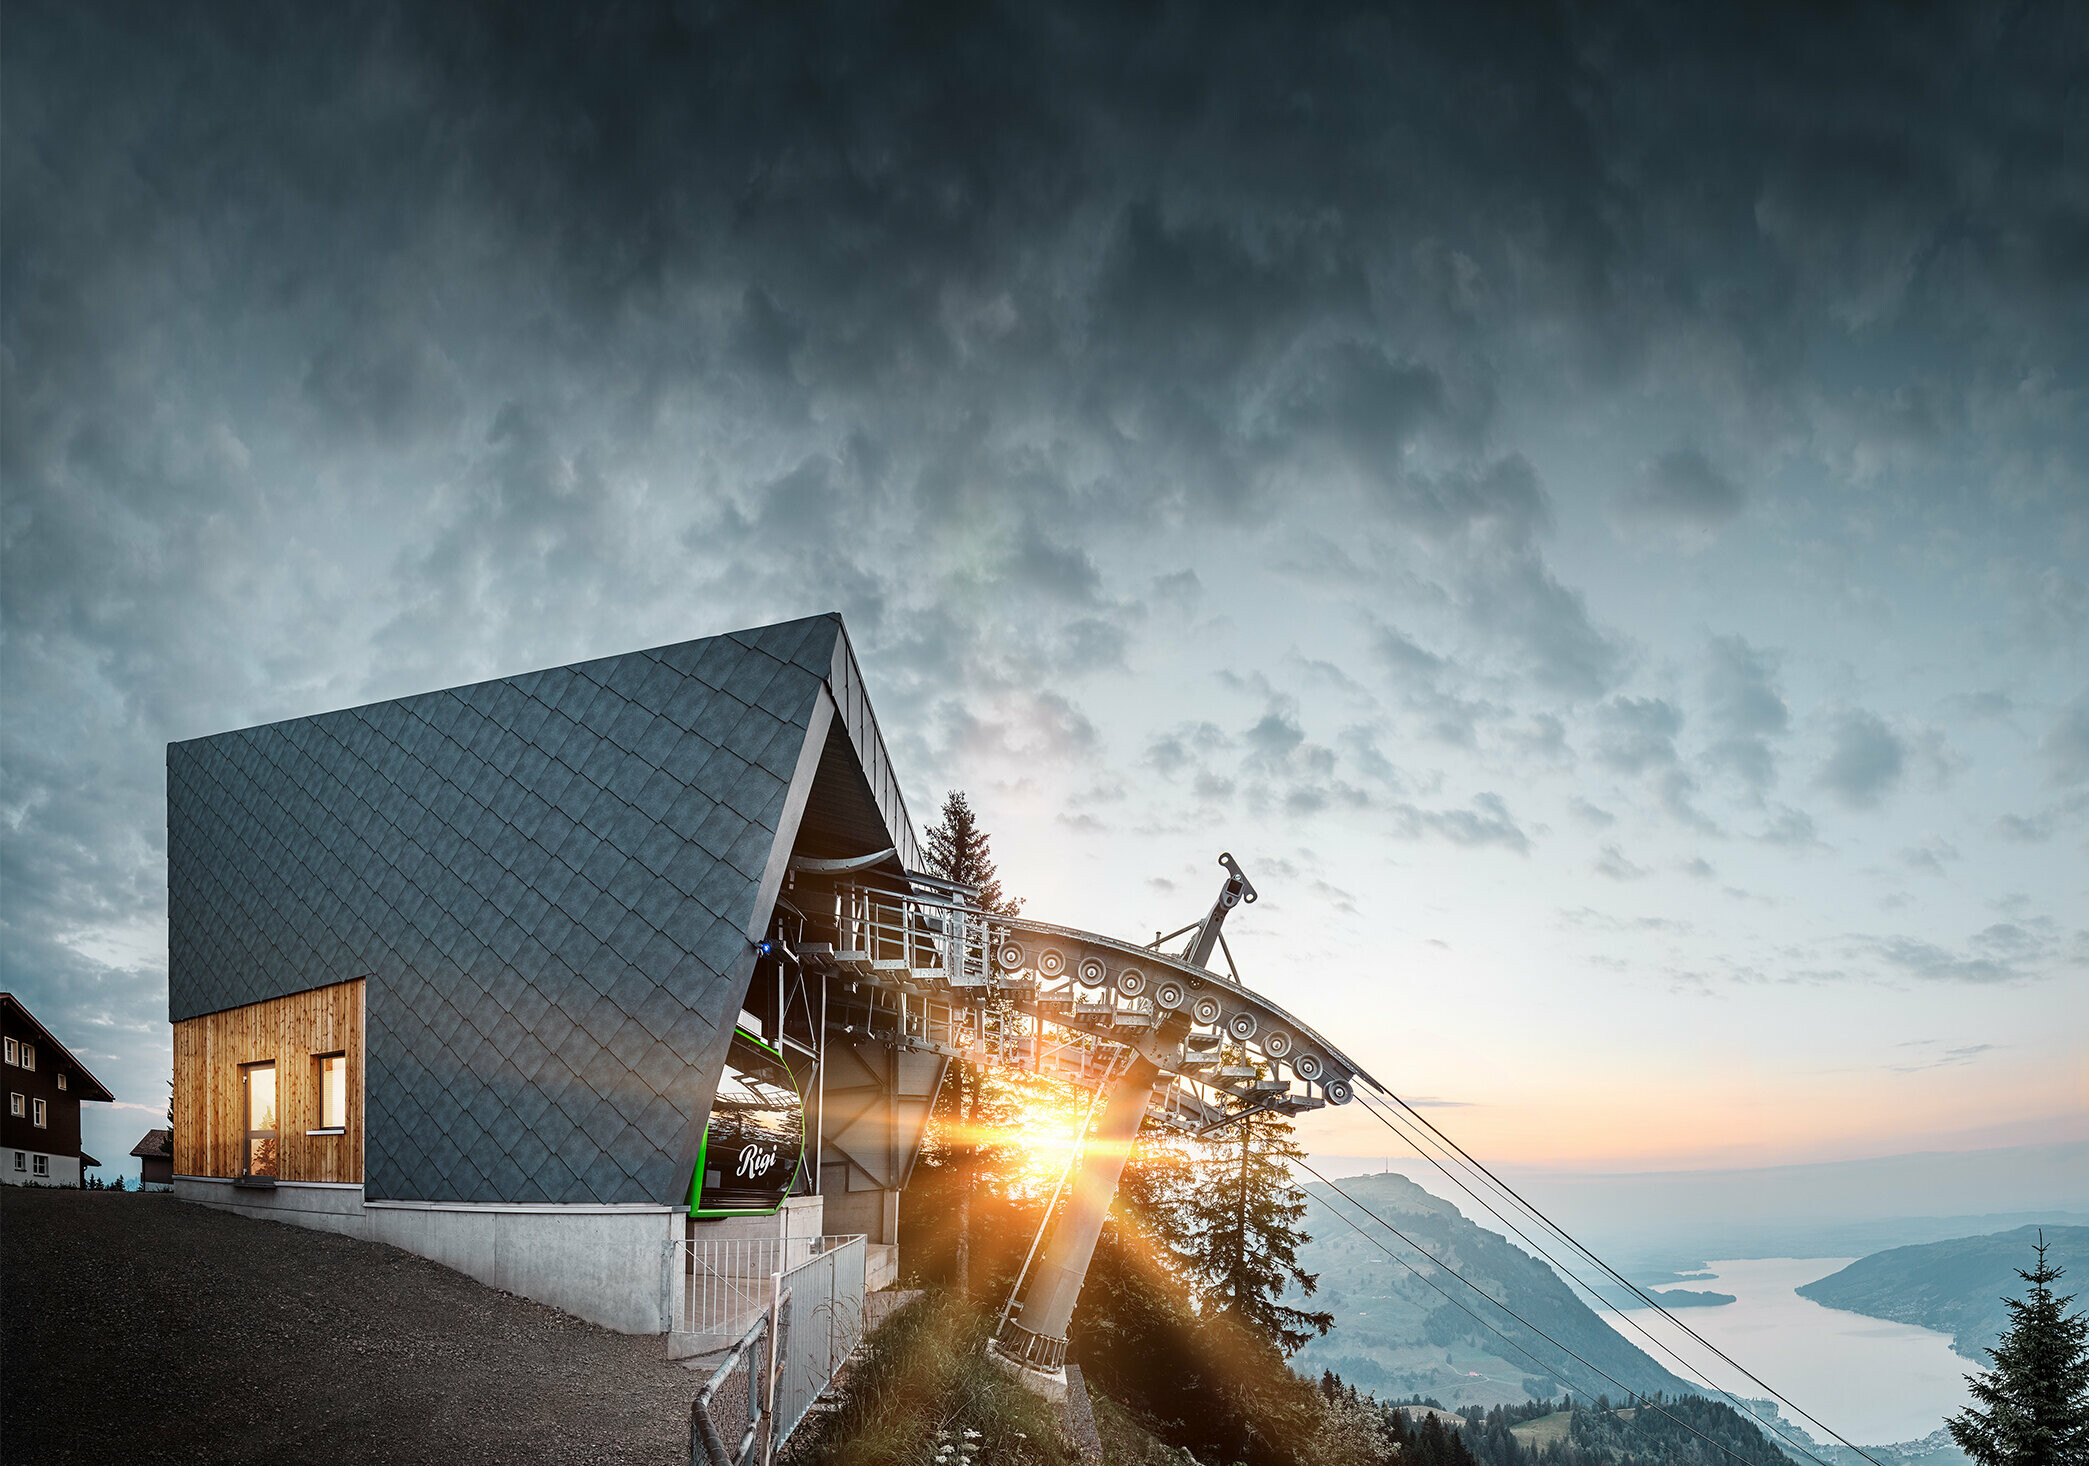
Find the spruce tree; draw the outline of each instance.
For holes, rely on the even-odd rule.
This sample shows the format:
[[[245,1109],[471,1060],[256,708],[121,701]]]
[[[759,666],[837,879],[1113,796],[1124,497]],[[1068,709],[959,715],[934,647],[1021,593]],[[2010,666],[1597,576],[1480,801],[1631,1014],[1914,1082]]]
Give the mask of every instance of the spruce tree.
[[[1310,1296],[1318,1280],[1297,1265],[1297,1249],[1310,1238],[1297,1227],[1307,1210],[1305,1194],[1294,1186],[1287,1162],[1304,1154],[1292,1139],[1292,1123],[1280,1114],[1265,1112],[1232,1122],[1206,1139],[1201,1186],[1189,1203],[1189,1259],[1206,1309],[1231,1318],[1274,1343],[1286,1356],[1333,1327],[1333,1314],[1295,1309],[1279,1301],[1291,1283]]]
[[[963,790],[950,790],[940,812],[940,823],[927,831],[925,854],[930,874],[978,888],[979,908],[991,913],[1013,916],[1019,914],[1023,902],[1004,895],[991,854],[989,837],[981,828]]]
[[[949,790],[940,812],[940,823],[927,831],[924,851],[930,874],[977,888],[977,905],[984,911],[1001,915],[1018,915],[1023,901],[1005,896],[991,855],[990,838],[979,826],[964,790]],[[947,1083],[955,1087],[954,1105],[961,1141],[952,1148],[952,1162],[958,1172],[958,1210],[955,1266],[957,1287],[962,1294],[971,1292],[972,1193],[979,1183],[981,1155],[977,1139],[984,1119],[987,1077],[981,1067],[967,1060],[953,1065]]]
[[[1979,1466],[2082,1466],[2089,1458],[2089,1317],[2063,1312],[2075,1295],[2055,1296],[2050,1287],[2065,1271],[2048,1265],[2041,1232],[2034,1269],[2017,1273],[2031,1287],[2028,1299],[2004,1299],[2013,1320],[1991,1353],[1994,1369],[1966,1379],[1976,1403],[1946,1422],[1959,1447]]]

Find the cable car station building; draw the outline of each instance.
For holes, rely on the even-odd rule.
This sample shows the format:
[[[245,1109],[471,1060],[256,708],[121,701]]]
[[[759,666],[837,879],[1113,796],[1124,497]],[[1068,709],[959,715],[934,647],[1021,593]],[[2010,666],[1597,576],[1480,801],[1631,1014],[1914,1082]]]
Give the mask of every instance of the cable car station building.
[[[173,1173],[182,1198],[393,1244],[626,1333],[675,1332],[694,1240],[863,1235],[872,1288],[895,1276],[898,1208],[945,1065],[962,1055],[1114,1086],[1099,1129],[1134,1134],[1145,1115],[1196,1125],[1245,1102],[1293,1111],[1347,1100],[1357,1067],[1296,1019],[1207,966],[1225,911],[1255,895],[1237,867],[1179,955],[976,909],[967,890],[929,877],[841,618],[827,615],[172,744],[168,749],[169,1015],[174,1027]],[[1012,1366],[1050,1376],[1122,1155],[1096,1146],[1001,1344]]]

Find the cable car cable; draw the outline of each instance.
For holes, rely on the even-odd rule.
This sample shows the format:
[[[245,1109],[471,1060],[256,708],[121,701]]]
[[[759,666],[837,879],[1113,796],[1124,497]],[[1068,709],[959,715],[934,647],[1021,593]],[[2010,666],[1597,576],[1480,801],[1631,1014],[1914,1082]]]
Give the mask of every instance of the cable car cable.
[[[1735,1460],[1748,1466],[1747,1458],[1661,1408],[1648,1397],[1628,1387],[1496,1299],[1351,1196],[1300,1158],[1294,1162],[1338,1195],[1421,1254],[1441,1270],[1491,1302],[1502,1311],[1621,1391],[1643,1408],[1649,1409],[1694,1435]],[[1459,1309],[1510,1344],[1540,1369],[1554,1372],[1526,1348],[1475,1313],[1347,1217],[1330,1207],[1347,1225]],[[1793,1447],[1821,1466],[1829,1466],[1820,1456],[1801,1447]]]
[[[1624,1286],[1663,1314],[1675,1326],[1805,1421],[1810,1421],[1867,1462],[1877,1466],[1876,1459],[1812,1413],[1804,1410],[1677,1317],[1638,1286],[1622,1276],[1604,1260],[1501,1179],[1397,1094],[1374,1085],[1452,1152],[1620,1285]],[[1371,1112],[1392,1128],[1386,1118],[1373,1108]]]
[[[1367,1097],[1364,1102],[1366,1108],[1402,1138],[1419,1157],[1430,1162],[1455,1186],[1511,1231],[1550,1265],[1565,1279],[1586,1292],[1604,1307],[1610,1309],[1623,1322],[1629,1325],[1650,1343],[1681,1368],[1688,1370],[1694,1367],[1671,1347],[1659,1339],[1625,1311],[1605,1297],[1572,1270],[1560,1262],[1541,1246],[1467,1181],[1453,1174],[1443,1163],[1423,1149],[1421,1144],[1387,1116],[1379,1112]],[[1706,1386],[1724,1396],[1742,1416],[1770,1429],[1783,1441],[1796,1450],[1805,1450],[1778,1426],[1776,1422],[1763,1422],[1730,1390],[1719,1384],[1707,1382]],[[1827,1426],[1780,1396],[1775,1397],[1802,1418],[1826,1431]],[[1679,1321],[1657,1302],[1653,1306],[1665,1317],[1681,1326]],[[1510,1196],[1520,1202],[1521,1198],[1509,1191]],[[1694,1332],[1686,1330],[1693,1338],[1697,1338]],[[1634,1286],[1635,1294],[1640,1291]],[[1638,1293],[1643,1298],[1648,1295]],[[1767,1390],[1767,1385],[1761,1387]]]

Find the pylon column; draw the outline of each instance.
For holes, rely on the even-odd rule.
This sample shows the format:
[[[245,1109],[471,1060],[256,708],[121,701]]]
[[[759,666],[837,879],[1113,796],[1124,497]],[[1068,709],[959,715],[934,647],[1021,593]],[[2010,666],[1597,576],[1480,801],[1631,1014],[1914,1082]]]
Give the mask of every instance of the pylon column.
[[[1004,1323],[988,1352],[1031,1388],[1053,1400],[1064,1399],[1067,1387],[1064,1365],[1068,1329],[1093,1252],[1124,1167],[1140,1131],[1160,1069],[1144,1057],[1135,1057],[1126,1073],[1115,1081],[1094,1133],[1079,1155],[1066,1208],[1031,1268],[1019,1312]]]

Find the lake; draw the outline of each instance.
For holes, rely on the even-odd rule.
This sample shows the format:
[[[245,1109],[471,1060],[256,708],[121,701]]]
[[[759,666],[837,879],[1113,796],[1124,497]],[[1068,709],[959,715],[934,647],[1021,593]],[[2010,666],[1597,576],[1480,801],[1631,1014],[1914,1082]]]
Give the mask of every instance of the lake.
[[[1945,1417],[1968,1403],[1964,1375],[1974,1367],[1952,1351],[1946,1334],[1826,1308],[1798,1295],[1793,1289],[1838,1271],[1852,1259],[1784,1259],[1715,1260],[1706,1266],[1714,1278],[1679,1285],[1692,1291],[1717,1291],[1735,1295],[1732,1305],[1678,1309],[1675,1315],[1717,1347],[1859,1446],[1892,1444],[1921,1438],[1941,1428]],[[1627,1314],[1666,1343],[1675,1335],[1653,1310],[1641,1308]],[[1765,1392],[1723,1372],[1715,1381],[1746,1401]],[[1636,1345],[1670,1363],[1606,1308],[1598,1313]],[[1693,1361],[1701,1350],[1687,1341],[1676,1352]],[[1704,1379],[1701,1370],[1677,1370]]]

